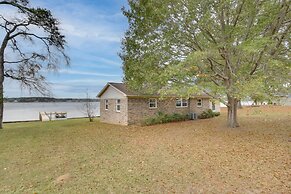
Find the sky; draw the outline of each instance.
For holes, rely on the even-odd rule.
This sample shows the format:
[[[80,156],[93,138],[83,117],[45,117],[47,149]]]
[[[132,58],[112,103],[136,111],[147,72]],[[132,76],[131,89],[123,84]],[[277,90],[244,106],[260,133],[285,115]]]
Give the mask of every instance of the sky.
[[[50,88],[54,97],[59,98],[66,98],[70,97],[77,98],[85,98],[87,90],[90,96],[94,98],[107,82],[121,82],[123,77],[122,62],[118,55],[121,50],[121,41],[128,26],[127,21],[121,10],[122,6],[127,6],[127,0],[30,0],[31,7],[40,7],[49,9],[55,17],[59,19],[62,32],[66,37],[67,44],[67,48],[66,52],[71,60],[70,67],[63,67],[57,72],[44,73],[50,83]],[[26,90],[22,90],[18,82],[6,79],[4,87],[4,97],[40,96],[36,93],[30,93]]]

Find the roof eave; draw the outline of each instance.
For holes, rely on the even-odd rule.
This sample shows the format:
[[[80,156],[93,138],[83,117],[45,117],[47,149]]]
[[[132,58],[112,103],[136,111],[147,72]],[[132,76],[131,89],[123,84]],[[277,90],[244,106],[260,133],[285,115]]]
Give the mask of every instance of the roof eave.
[[[123,92],[114,86],[113,86],[109,81],[99,93],[98,93],[97,97],[100,98],[107,89],[109,86],[110,86],[121,93],[127,97],[127,95]]]
[[[161,96],[159,95],[127,95],[128,98],[160,98]],[[210,96],[196,95],[198,96],[191,96],[188,98],[213,98]],[[179,96],[162,96],[163,99],[164,98],[179,98]]]
[[[103,88],[98,94],[97,97],[100,98],[104,92],[105,92],[108,87],[109,87],[110,83],[107,83]]]

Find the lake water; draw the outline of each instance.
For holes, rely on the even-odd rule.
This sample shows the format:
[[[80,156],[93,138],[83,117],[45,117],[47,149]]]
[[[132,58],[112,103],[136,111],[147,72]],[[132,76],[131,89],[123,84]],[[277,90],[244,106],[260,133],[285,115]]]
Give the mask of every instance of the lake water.
[[[4,103],[4,116],[3,120],[4,122],[25,121],[30,121],[39,120],[39,112],[67,112],[67,117],[70,118],[78,118],[85,117],[84,104],[84,102],[60,102],[42,103],[37,102],[33,103]],[[95,115],[98,116],[100,115],[100,103],[98,102],[92,102],[94,103]]]
[[[39,112],[67,112],[67,117],[70,118],[79,118],[86,117],[84,109],[84,102],[58,102],[44,103],[37,102],[33,103],[4,103],[4,116],[3,121],[5,122],[24,121],[30,121],[39,120]],[[96,116],[100,116],[100,103],[98,102],[92,102],[94,103],[95,113]],[[249,106],[253,103],[250,101],[246,101],[241,103],[245,106]],[[223,104],[221,104],[221,107],[227,107]]]

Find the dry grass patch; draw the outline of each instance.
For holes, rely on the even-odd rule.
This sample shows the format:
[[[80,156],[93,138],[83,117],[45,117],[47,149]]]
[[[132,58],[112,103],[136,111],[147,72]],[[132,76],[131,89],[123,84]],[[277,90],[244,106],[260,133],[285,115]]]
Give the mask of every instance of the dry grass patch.
[[[5,178],[0,180],[0,192],[7,193],[18,192],[30,193],[34,192],[47,193],[57,192],[62,193],[134,193],[138,192],[145,193],[290,193],[290,157],[291,107],[255,107],[239,110],[239,116],[241,127],[237,129],[226,129],[225,112],[219,117],[211,119],[166,124],[147,127],[130,126],[126,127],[104,124],[98,122],[90,123],[85,120],[73,120],[45,123],[29,123],[7,124],[4,130],[0,131],[0,176]],[[56,179],[61,179],[58,183]]]

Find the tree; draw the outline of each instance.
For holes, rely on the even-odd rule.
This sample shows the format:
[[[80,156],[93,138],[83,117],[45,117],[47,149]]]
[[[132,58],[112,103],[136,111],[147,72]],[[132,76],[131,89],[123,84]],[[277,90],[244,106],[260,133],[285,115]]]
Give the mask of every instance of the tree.
[[[224,0],[220,1],[214,0],[129,0],[129,10],[123,9],[123,13],[128,19],[129,27],[123,40],[123,46],[120,55],[123,61],[123,67],[125,75],[124,80],[132,89],[143,90],[149,93],[156,92],[163,94],[176,94],[188,96],[194,93],[203,92],[219,100],[227,105],[228,113],[228,126],[233,128],[239,126],[237,119],[237,106],[239,100],[251,95],[255,91],[266,92],[258,88],[266,86],[275,91],[284,84],[290,83],[290,30],[291,22],[289,1],[283,0],[271,0],[267,1],[261,0]]]
[[[0,0],[0,8],[8,9],[16,11],[14,16],[6,15],[4,11],[0,13],[0,37],[1,39],[0,46],[0,126],[2,129],[3,111],[3,97],[4,89],[3,87],[4,79],[7,78],[19,81],[22,87],[29,89],[31,91],[36,91],[44,95],[49,94],[48,84],[42,70],[51,70],[56,71],[61,64],[69,65],[69,58],[64,52],[66,43],[65,36],[61,34],[58,20],[54,18],[49,10],[41,8],[32,8],[29,4],[29,0]]]
[[[86,94],[86,98],[82,108],[83,108],[83,111],[88,118],[90,122],[93,122],[94,117],[96,116],[96,112],[95,112],[97,108],[96,104],[94,102],[90,97],[88,91]]]
[[[263,102],[267,102],[269,103],[273,101],[278,99],[278,97],[283,95],[284,96],[288,95],[288,87],[290,90],[290,86],[286,85],[287,84],[279,85],[279,86],[275,84],[276,87],[273,87],[275,86],[268,83],[261,83],[261,87],[256,90],[257,91],[252,92],[249,97],[252,99],[253,103],[253,105],[258,105],[258,103],[262,104]],[[279,79],[280,79],[280,77],[276,78]],[[279,82],[280,84],[280,81]]]

